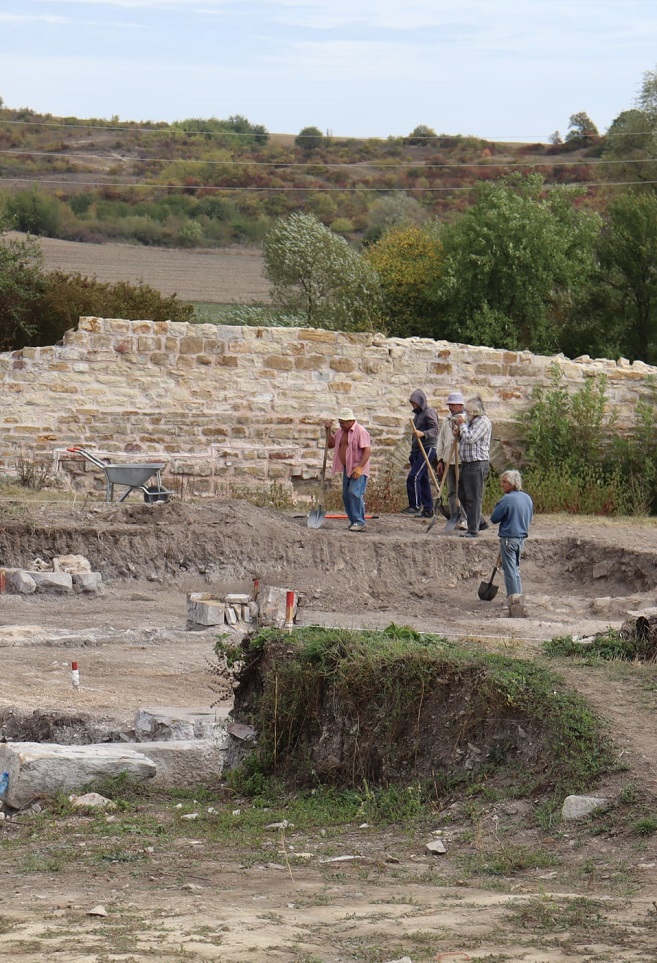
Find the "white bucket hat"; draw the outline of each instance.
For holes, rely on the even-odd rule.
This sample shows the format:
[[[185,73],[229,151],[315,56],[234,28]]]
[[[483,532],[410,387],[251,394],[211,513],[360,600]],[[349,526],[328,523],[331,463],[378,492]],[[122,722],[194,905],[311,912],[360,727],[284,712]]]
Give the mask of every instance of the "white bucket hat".
[[[352,409],[348,407],[345,407],[339,410],[338,417],[338,421],[349,421],[356,420],[354,413]]]
[[[453,391],[448,395],[447,400],[447,405],[465,405],[464,395],[459,391]]]

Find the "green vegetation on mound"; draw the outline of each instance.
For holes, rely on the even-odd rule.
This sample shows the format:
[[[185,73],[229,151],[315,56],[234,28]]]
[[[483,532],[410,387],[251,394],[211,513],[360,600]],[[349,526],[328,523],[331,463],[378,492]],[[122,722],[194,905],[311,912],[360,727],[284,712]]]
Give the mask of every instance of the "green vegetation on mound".
[[[439,637],[392,625],[383,632],[336,630],[305,626],[290,633],[280,630],[261,630],[244,640],[234,716],[255,726],[259,747],[243,774],[277,774],[300,785],[328,784],[340,787],[411,785],[431,786],[435,794],[482,783],[513,794],[582,792],[613,765],[610,750],[594,712],[555,676],[530,662],[466,649]],[[216,649],[221,657],[226,651],[221,641]]]

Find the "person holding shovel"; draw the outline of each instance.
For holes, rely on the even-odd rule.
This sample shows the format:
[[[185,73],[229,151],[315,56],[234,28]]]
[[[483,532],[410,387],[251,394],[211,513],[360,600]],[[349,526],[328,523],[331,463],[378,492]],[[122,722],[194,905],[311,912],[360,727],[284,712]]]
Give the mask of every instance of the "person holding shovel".
[[[435,461],[439,422],[435,410],[429,406],[424,392],[417,388],[410,396],[409,401],[413,410],[413,424],[411,449],[409,457],[410,470],[407,476],[407,493],[409,504],[401,513],[426,518],[432,518],[434,514],[434,506],[427,463],[427,459],[432,466]],[[420,445],[424,448],[426,459],[423,454]]]
[[[522,490],[522,476],[517,470],[509,470],[502,473],[500,481],[504,494],[494,508],[490,517],[491,523],[499,524],[500,554],[509,607],[522,602],[522,586],[519,568],[524,542],[528,535],[529,528],[533,515],[533,503],[531,497]]]
[[[456,473],[456,460],[458,449],[458,435],[456,418],[465,411],[465,400],[463,394],[456,390],[449,393],[446,404],[450,414],[445,418],[441,424],[436,447],[437,457],[436,475],[440,481],[447,470],[446,482],[448,494],[448,505],[451,519],[459,515],[459,526],[465,527],[465,513],[459,504],[457,496]]]
[[[339,429],[333,434],[331,421],[325,421],[325,427],[328,431],[328,447],[334,449],[332,472],[335,475],[342,472],[342,494],[344,507],[350,523],[349,532],[361,532],[365,530],[365,507],[364,496],[370,469],[371,438],[367,430],[356,421],[354,413],[351,408],[341,408],[338,415]]]
[[[462,533],[463,538],[477,538],[479,531],[489,528],[481,514],[485,480],[489,472],[489,457],[492,432],[492,423],[485,413],[483,401],[479,396],[467,400],[464,414],[457,415],[455,420],[459,441],[459,457],[460,461],[458,497],[465,511],[467,520],[467,532]]]

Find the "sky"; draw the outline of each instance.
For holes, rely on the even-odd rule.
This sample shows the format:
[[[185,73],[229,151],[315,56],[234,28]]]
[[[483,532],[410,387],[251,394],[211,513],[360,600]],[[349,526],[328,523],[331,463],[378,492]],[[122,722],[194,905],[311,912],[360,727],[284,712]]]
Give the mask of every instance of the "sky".
[[[633,107],[645,72],[657,68],[657,3],[653,0],[0,0],[0,95],[8,107],[27,106],[40,113],[128,121],[163,121],[241,115],[273,132],[295,134],[308,125],[337,136],[378,137],[406,135],[420,123],[440,133],[471,135],[493,140],[544,142],[557,130],[565,137],[570,116],[584,110],[603,133],[621,111]]]

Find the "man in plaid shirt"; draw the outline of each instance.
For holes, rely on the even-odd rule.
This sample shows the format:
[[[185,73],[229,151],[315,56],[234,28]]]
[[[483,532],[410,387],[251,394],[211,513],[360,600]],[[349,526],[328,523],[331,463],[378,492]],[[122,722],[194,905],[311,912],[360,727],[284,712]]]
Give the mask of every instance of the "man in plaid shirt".
[[[484,485],[489,469],[489,460],[492,425],[490,419],[486,416],[484,406],[480,396],[468,400],[466,404],[465,415],[460,415],[455,419],[458,431],[460,468],[458,496],[467,518],[468,529],[461,537],[474,538],[478,536],[479,531],[489,527],[481,515]]]

